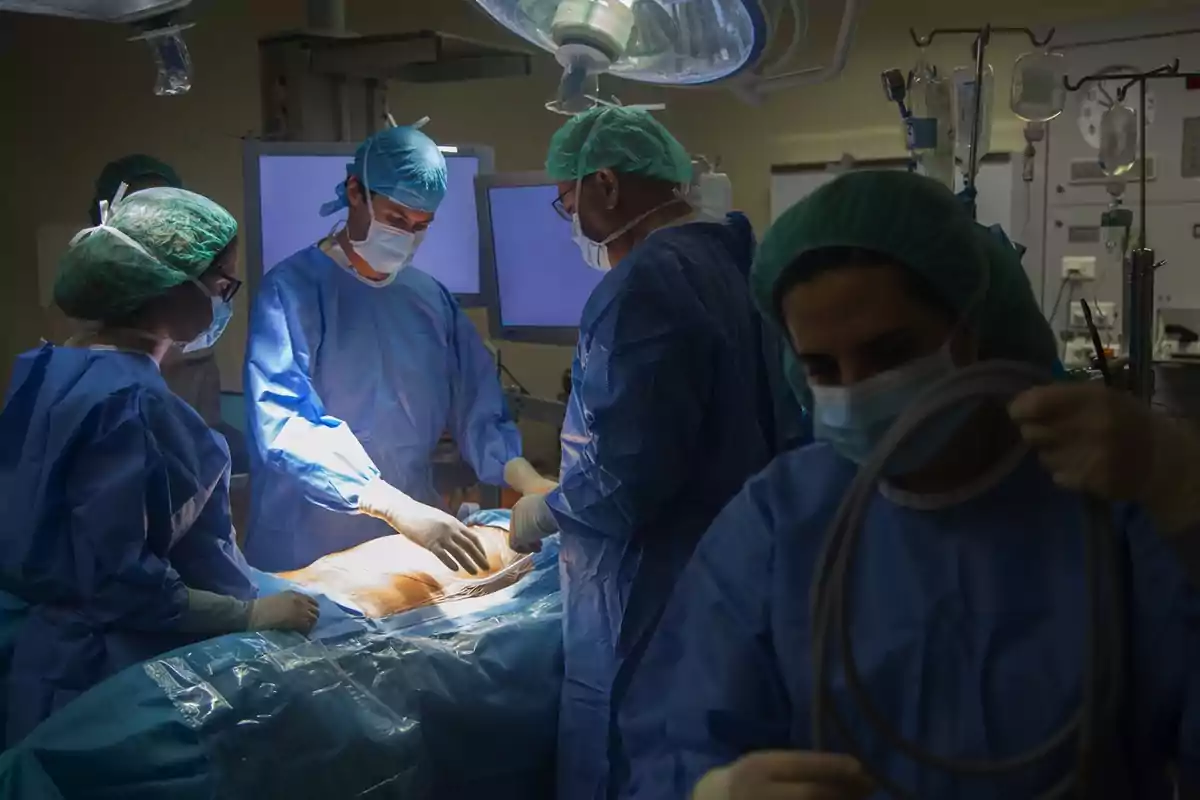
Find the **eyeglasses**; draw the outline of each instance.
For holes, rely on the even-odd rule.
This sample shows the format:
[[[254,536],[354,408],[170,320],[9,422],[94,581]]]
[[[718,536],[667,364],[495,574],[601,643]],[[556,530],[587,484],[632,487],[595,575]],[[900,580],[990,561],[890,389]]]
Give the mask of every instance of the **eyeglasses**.
[[[223,302],[229,303],[243,286],[243,280],[223,274],[219,274],[219,279],[227,283],[220,293],[221,298]]]
[[[557,214],[565,221],[571,221],[572,217],[572,213],[567,211],[564,201],[566,197],[575,191],[575,187],[571,187],[562,193],[553,201],[552,206]]]

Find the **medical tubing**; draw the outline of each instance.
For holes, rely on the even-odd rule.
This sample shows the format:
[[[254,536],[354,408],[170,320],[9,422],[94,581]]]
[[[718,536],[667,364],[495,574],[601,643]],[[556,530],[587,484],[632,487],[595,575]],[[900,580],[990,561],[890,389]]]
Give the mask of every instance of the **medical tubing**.
[[[837,627],[837,643],[851,698],[872,729],[892,747],[917,762],[954,773],[981,776],[1014,772],[1034,765],[1078,735],[1078,768],[1037,797],[1048,800],[1079,791],[1095,759],[1107,727],[1115,720],[1124,699],[1125,624],[1101,625],[1106,585],[1116,620],[1124,618],[1125,606],[1117,542],[1108,505],[1092,499],[1087,502],[1088,531],[1083,542],[1089,609],[1081,705],[1059,730],[1027,752],[999,760],[955,759],[939,756],[904,738],[876,707],[863,683],[853,654],[847,586],[862,524],[886,461],[898,447],[937,414],[969,401],[985,398],[1009,399],[1028,389],[1052,382],[1047,372],[1019,362],[989,361],[964,368],[935,384],[904,411],[851,483],[831,524],[813,578],[811,596],[814,671],[812,709],[813,746],[820,751],[828,746],[824,727],[828,722],[848,753],[857,757],[876,784],[898,800],[916,798],[862,759],[863,749],[834,705],[828,681],[830,625]]]

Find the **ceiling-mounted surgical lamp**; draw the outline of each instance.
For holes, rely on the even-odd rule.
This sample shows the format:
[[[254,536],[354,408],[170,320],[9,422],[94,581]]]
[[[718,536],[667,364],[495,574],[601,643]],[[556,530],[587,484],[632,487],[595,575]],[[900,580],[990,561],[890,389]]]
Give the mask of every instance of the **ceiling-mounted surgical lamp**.
[[[601,73],[653,84],[679,86],[708,85],[734,78],[734,91],[752,103],[773,90],[816,83],[836,76],[844,65],[860,0],[845,0],[845,10],[831,66],[775,75],[764,75],[766,58],[786,10],[791,18],[791,40],[781,61],[791,60],[804,36],[808,17],[805,0],[473,0],[497,22],[537,46],[554,54],[564,71],[556,100],[551,104],[556,110],[574,112],[596,104],[597,78]]]
[[[191,89],[191,61],[187,46],[181,35],[182,31],[192,26],[181,22],[180,13],[192,0],[0,0],[0,10],[132,25],[138,32],[129,41],[144,41],[149,45],[156,67],[155,94],[162,96],[180,95]]]

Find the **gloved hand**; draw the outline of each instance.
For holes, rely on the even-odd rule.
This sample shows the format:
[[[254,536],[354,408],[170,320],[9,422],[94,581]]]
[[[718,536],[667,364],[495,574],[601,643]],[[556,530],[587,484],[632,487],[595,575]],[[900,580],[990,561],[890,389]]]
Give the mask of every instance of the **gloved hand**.
[[[1019,425],[1022,437],[1029,443],[1059,485],[1112,501],[1129,501],[1143,505],[1162,534],[1173,534],[1200,522],[1200,435],[1188,424],[1154,412],[1130,395],[1093,383],[1056,385],[1029,390],[1016,398],[1009,407],[1010,416]]]
[[[521,498],[513,507],[509,533],[509,544],[511,549],[519,553],[540,552],[542,539],[558,531],[558,526],[543,494],[530,494]]]
[[[473,575],[489,568],[486,552],[476,535],[464,524],[451,515],[413,500],[399,490],[377,478],[360,493],[359,510],[363,513],[386,522],[399,533],[433,553],[451,570],[463,570]]]
[[[278,630],[298,632],[307,635],[317,622],[319,615],[318,601],[307,595],[293,591],[286,591],[255,600],[251,604],[248,627],[250,631]]]
[[[557,483],[541,476],[528,460],[522,457],[517,457],[506,463],[504,470],[504,480],[510,487],[524,495],[535,494],[547,494],[556,487]]]
[[[793,751],[764,751],[748,754],[729,766],[711,771],[696,785],[691,800],[756,800],[770,798],[777,800],[860,800],[868,797],[874,790],[872,782],[855,759],[839,754]]]

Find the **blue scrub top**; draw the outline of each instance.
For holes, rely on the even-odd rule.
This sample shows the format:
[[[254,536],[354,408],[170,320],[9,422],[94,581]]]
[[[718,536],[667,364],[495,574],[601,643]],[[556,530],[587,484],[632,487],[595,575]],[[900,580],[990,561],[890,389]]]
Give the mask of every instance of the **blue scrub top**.
[[[866,688],[878,707],[905,737],[944,757],[998,759],[1018,754],[1042,742],[1069,718],[1079,702],[1088,607],[1082,547],[1086,509],[1080,497],[1057,488],[1031,455],[982,495],[943,510],[921,512],[876,494],[867,513],[850,584],[853,648]],[[679,583],[622,709],[616,796],[641,799],[685,798],[704,773],[750,752],[771,749],[809,750],[812,686],[809,585],[828,525],[856,469],[822,443],[780,457],[733,500],[710,528]],[[1172,555],[1137,509],[1116,508],[1113,522],[1128,552],[1130,651],[1129,724],[1118,733],[1124,755],[1104,761],[1100,785],[1111,797],[1165,800],[1172,797],[1166,767],[1174,760],[1191,790],[1200,788],[1200,604]],[[839,666],[832,673],[834,699],[871,762],[922,800],[1034,797],[1076,762],[1073,747],[1037,767],[1003,779],[962,777],[918,766],[879,740],[854,709]]]

